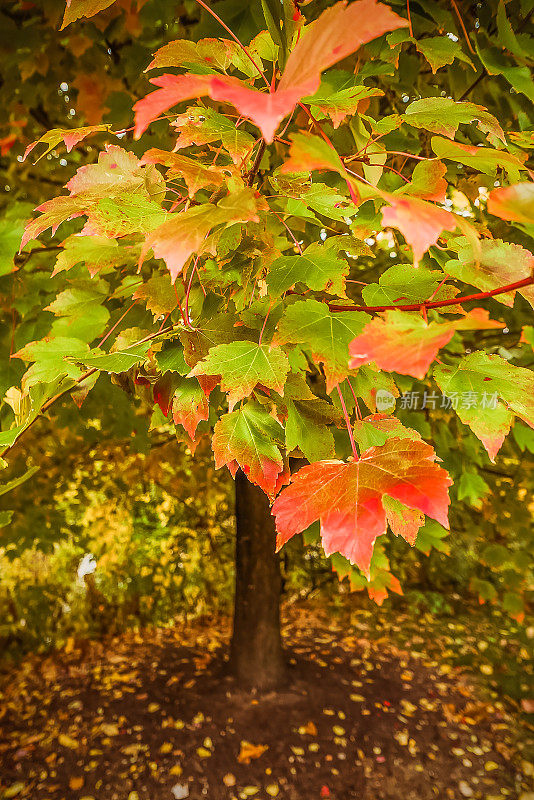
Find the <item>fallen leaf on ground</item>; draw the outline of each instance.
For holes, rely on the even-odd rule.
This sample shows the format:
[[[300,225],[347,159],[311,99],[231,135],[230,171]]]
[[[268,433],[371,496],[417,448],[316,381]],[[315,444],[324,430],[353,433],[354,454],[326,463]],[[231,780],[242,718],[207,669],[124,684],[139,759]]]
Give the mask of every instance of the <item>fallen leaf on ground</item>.
[[[249,764],[251,760],[259,758],[269,747],[265,745],[255,745],[243,740],[241,743],[241,748],[237,759],[239,763]]]

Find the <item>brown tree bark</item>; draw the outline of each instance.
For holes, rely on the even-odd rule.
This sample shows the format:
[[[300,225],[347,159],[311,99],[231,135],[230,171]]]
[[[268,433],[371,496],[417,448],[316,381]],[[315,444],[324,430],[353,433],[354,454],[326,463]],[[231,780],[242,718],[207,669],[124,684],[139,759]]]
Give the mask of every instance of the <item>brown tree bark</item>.
[[[286,666],[281,643],[280,622],[280,608],[281,576],[278,556],[275,552],[275,525],[266,495],[256,486],[250,483],[244,474],[239,470],[235,482],[236,516],[236,575],[233,636],[231,645],[230,664],[232,673],[242,686],[263,690],[277,688],[283,684],[286,676]]]

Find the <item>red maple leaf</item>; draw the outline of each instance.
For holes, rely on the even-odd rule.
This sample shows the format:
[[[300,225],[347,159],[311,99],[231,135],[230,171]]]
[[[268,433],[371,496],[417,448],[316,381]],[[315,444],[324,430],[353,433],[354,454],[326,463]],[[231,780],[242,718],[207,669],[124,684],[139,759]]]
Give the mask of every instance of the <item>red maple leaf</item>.
[[[407,513],[412,523],[414,519],[413,509],[428,515],[448,528],[449,486],[452,482],[446,471],[437,465],[433,448],[423,441],[393,438],[380,447],[374,447],[364,452],[359,460],[347,463],[337,460],[317,462],[303,468],[293,476],[291,484],[280,493],[272,508],[278,530],[277,545],[278,550],[294,535],[306,529],[316,520],[320,520],[322,544],[327,556],[338,551],[368,575],[375,539],[386,532],[386,522],[390,522],[401,535],[406,534],[402,525],[399,530],[384,503],[385,496],[396,499],[408,507]],[[409,534],[413,541],[413,530]]]
[[[261,92],[233,77],[189,74],[177,76],[163,75],[151,81],[161,88],[135,104],[136,118],[135,135],[137,139],[152,121],[179,102],[207,94],[215,100],[231,103],[244,116],[248,117],[259,127],[266,142],[270,143],[279,124],[301,98],[314,93],[320,85],[321,72],[357,50],[361,45],[374,39],[386,32],[407,25],[406,21],[375,0],[358,0],[350,5],[340,2],[325,10],[316,21],[304,29],[288,60],[277,89],[273,92]]]
[[[187,432],[192,441],[195,439],[196,431],[199,423],[208,419],[209,415],[209,404],[207,395],[197,380],[183,379],[179,384],[174,395],[172,403],[172,413],[175,424],[181,424]]]
[[[504,323],[489,319],[488,312],[482,309],[474,309],[460,318],[440,323],[432,321],[428,323],[416,313],[391,310],[369,322],[360,335],[351,341],[349,348],[350,357],[349,368],[356,368],[366,363],[375,362],[380,369],[414,376],[419,379],[423,379],[441,347],[448,343],[457,329],[469,329],[502,328]]]
[[[277,421],[272,417],[256,402],[249,401],[237,410],[222,416],[214,427],[212,442],[216,469],[226,465],[234,477],[239,466],[250,480],[259,486],[266,494],[274,496],[282,486],[288,482],[289,475],[279,448],[283,440],[283,430]]]
[[[452,231],[457,227],[457,221],[453,214],[446,210],[418,198],[412,198],[405,195],[395,195],[382,193],[389,205],[382,209],[382,222],[385,227],[395,227],[402,233],[406,240],[412,247],[415,265],[419,262],[423,255],[430,246],[436,243],[444,229]]]
[[[532,181],[515,184],[505,187],[501,187],[490,192],[487,206],[488,212],[505,220],[527,224],[532,224],[534,220],[534,184]]]

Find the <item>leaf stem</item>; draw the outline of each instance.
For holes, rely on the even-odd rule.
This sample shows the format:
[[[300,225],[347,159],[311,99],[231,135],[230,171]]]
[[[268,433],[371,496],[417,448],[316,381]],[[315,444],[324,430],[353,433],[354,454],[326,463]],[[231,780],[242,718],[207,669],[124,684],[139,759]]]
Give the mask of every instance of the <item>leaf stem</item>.
[[[411,17],[410,6],[410,0],[407,0],[407,15],[409,27],[409,32],[412,39],[414,36]]]
[[[337,151],[331,140],[323,130],[318,120],[313,115],[309,109],[302,103],[298,101],[298,106],[305,112],[320,134],[323,139],[332,149],[337,155]],[[345,178],[345,179],[350,196],[353,203],[358,204],[358,199],[355,190],[350,181]],[[356,173],[351,173],[349,169],[345,171],[355,175],[359,179],[366,183],[365,179],[360,178]]]
[[[451,0],[451,3],[458,17],[468,48],[473,55],[476,55],[475,51],[469,39],[469,36],[467,31],[462,17],[455,0]]]
[[[192,281],[197,265],[200,256],[198,254],[195,259],[189,280],[186,292],[185,299],[185,312],[186,322],[189,328],[190,327],[189,304],[189,298],[192,285]]]
[[[49,245],[51,246],[46,246],[34,248],[28,251],[21,251],[15,255],[14,262],[16,266],[22,266],[34,255],[41,253],[63,250],[63,245]]]
[[[116,329],[129,312],[137,302],[135,299],[131,304],[126,310],[119,318],[117,321],[111,328],[98,343],[95,347],[100,347],[109,337]]]
[[[275,303],[271,303],[268,309],[261,329],[258,342],[258,346],[260,346],[262,342],[262,339],[268,318],[274,304]]]
[[[358,400],[352,385],[348,376],[347,378],[347,382],[349,386],[354,399],[356,413],[358,418],[361,419],[363,418],[359,406]]]
[[[298,250],[300,255],[303,255],[302,247],[291,230],[285,222],[281,215],[280,215],[275,211],[271,208],[271,212],[277,217],[291,237],[295,245]]]
[[[177,304],[179,308],[182,320],[186,328],[187,326],[188,328],[188,323],[179,298],[176,286],[174,282],[173,286],[177,302]]]
[[[353,434],[349,416],[347,410],[344,399],[338,384],[336,387],[342,407],[346,425],[352,449],[354,459],[356,462],[359,458]]]

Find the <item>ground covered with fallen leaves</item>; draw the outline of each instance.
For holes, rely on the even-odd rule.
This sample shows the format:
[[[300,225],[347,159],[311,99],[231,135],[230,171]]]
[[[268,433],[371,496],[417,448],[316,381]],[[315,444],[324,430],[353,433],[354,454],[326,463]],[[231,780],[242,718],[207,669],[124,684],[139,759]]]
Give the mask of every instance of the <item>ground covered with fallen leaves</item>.
[[[290,664],[290,683],[281,693],[249,694],[224,674],[224,654],[229,632],[229,620],[132,633],[103,642],[69,643],[64,650],[44,657],[31,656],[0,676],[0,797],[39,800],[178,800],[185,798],[313,800],[326,797],[335,800],[460,800],[464,798],[534,800],[528,719],[519,717],[520,708],[496,688],[483,637],[452,620],[430,631],[422,617],[384,617],[363,609],[326,611],[307,604],[285,611],[285,636]],[[499,642],[514,663],[521,662],[522,649],[510,639]]]

